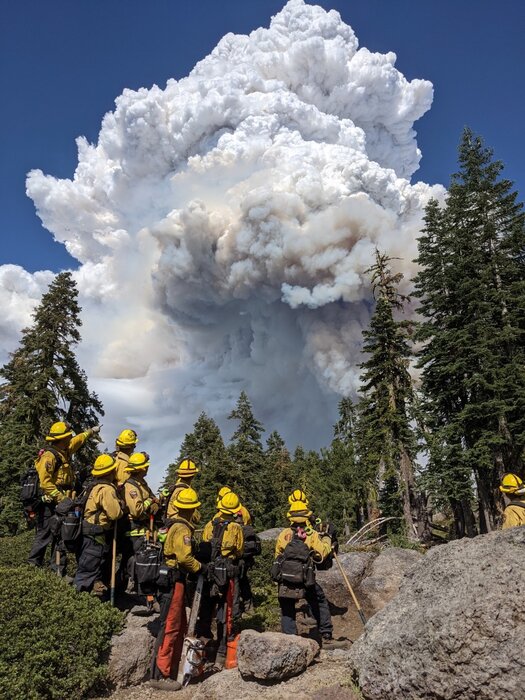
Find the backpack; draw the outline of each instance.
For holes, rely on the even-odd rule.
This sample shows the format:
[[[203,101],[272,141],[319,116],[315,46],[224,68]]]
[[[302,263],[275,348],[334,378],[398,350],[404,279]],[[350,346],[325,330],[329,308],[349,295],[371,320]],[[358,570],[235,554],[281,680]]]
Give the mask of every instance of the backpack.
[[[24,512],[24,514],[29,523],[34,520],[35,511],[42,503],[41,499],[42,493],[40,486],[40,481],[38,472],[36,468],[36,461],[41,457],[44,452],[49,451],[54,455],[57,461],[55,472],[59,469],[63,462],[62,457],[59,452],[49,447],[39,450],[37,459],[31,465],[21,478],[19,496]]]
[[[213,528],[212,537],[210,541],[211,549],[211,560],[208,569],[208,578],[212,588],[211,595],[215,596],[228,584],[229,580],[236,577],[239,573],[239,567],[233,562],[231,558],[222,556],[221,552],[223,539],[228,526],[233,521],[217,519],[213,521]]]
[[[67,551],[72,552],[76,551],[77,547],[82,535],[82,522],[85,506],[92,490],[97,483],[94,479],[88,479],[84,486],[82,491],[78,497],[73,501],[69,510],[62,519],[60,532],[62,540]]]
[[[299,537],[298,532],[294,530],[292,538],[283,551],[276,559],[272,565],[271,574],[272,579],[281,586],[297,591],[301,591],[305,588],[312,587],[315,583],[315,571],[312,551],[306,544],[304,540]]]
[[[141,593],[148,595],[156,592],[160,568],[163,562],[162,546],[156,543],[145,541],[144,542],[134,556],[134,576],[140,589]]]
[[[261,554],[262,546],[260,537],[256,534],[255,529],[252,525],[242,525],[244,540],[244,549],[243,558],[253,557]]]

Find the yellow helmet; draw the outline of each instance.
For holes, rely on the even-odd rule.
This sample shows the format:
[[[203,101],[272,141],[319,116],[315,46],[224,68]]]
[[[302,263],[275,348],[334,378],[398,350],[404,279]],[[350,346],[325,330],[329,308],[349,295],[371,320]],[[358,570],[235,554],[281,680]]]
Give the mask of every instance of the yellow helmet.
[[[503,476],[501,483],[499,487],[500,491],[505,494],[516,494],[521,495],[525,493],[525,488],[522,479],[514,473],[508,473]]]
[[[135,445],[138,441],[138,437],[135,431],[131,429],[124,429],[119,435],[116,440],[117,446],[124,447],[130,447]]]
[[[199,473],[199,470],[196,465],[191,459],[185,458],[180,462],[176,471],[177,475],[182,478],[187,477],[192,477]]]
[[[114,459],[111,455],[107,454],[103,454],[95,459],[93,468],[91,471],[92,476],[97,477],[102,476],[111,472],[115,469],[116,464]]]
[[[287,518],[291,520],[291,522],[304,522],[313,514],[309,509],[308,504],[302,501],[295,501],[290,504],[289,512],[287,514]]]
[[[238,496],[230,490],[231,491],[226,492],[219,502],[218,507],[219,511],[224,514],[234,514],[238,512],[240,508],[240,501]]]
[[[180,510],[189,509],[193,509],[199,507],[201,503],[195,490],[191,488],[185,488],[179,492],[174,502],[173,503],[176,508]]]
[[[228,493],[232,492],[231,488],[227,486],[224,486],[219,490],[216,502],[217,507],[219,507],[220,502],[223,496],[227,494]]]
[[[51,427],[49,433],[45,438],[46,441],[51,442],[57,441],[69,436],[73,434],[71,427],[67,422],[60,421],[54,423]]]
[[[150,465],[149,459],[149,455],[145,452],[136,452],[131,455],[127,466],[124,471],[131,472],[138,471],[147,469]]]
[[[299,501],[307,505],[309,502],[305,492],[300,489],[294,489],[290,495],[289,494],[288,500],[289,504]]]

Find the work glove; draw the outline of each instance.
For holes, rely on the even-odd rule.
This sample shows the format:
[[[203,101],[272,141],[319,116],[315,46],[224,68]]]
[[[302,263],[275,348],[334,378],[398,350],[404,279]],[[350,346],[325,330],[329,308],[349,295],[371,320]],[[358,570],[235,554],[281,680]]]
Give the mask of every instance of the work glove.
[[[98,425],[91,428],[90,428],[88,432],[92,435],[99,435],[100,432],[102,427],[101,425]]]
[[[48,503],[53,503],[53,498],[50,496],[46,494],[43,494],[41,498],[42,502],[45,503],[50,504]]]
[[[153,515],[155,515],[159,510],[159,506],[158,502],[154,501],[153,501],[149,507],[149,513]]]

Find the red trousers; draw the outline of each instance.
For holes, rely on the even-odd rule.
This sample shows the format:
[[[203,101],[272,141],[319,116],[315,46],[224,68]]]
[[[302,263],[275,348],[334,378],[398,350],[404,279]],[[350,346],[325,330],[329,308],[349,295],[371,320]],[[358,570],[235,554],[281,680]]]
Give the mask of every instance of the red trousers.
[[[176,678],[181,656],[184,638],[187,627],[185,604],[185,587],[183,582],[177,581],[171,594],[166,594],[161,604],[161,628],[159,633],[160,643],[157,648],[156,661],[156,666],[161,675],[166,678]]]

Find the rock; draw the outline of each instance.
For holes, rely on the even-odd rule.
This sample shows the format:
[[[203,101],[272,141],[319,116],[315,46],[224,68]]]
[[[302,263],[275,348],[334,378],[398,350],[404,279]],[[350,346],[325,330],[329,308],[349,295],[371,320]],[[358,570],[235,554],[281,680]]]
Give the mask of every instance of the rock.
[[[108,681],[113,687],[120,688],[138,684],[148,676],[155,639],[150,630],[152,623],[152,616],[141,616],[145,608],[137,606],[128,613],[124,629],[120,634],[113,637],[108,666]]]
[[[419,700],[423,698],[474,700],[520,700],[524,697],[525,665],[523,658],[525,637],[525,526],[454,542],[431,549],[406,575],[397,596],[381,611],[368,622],[365,632],[349,651],[349,660],[358,677],[365,700]]]
[[[277,528],[272,528],[259,533],[257,533],[261,540],[276,540],[284,528],[275,527]]]
[[[323,589],[327,597],[331,603],[337,606],[347,606],[351,604],[349,594],[337,564],[334,562],[331,569],[324,571],[320,571],[316,572],[316,579]],[[357,588],[367,568],[371,563],[376,555],[369,552],[353,552],[337,555],[343,569],[348,577],[353,588],[357,593]]]
[[[367,599],[362,602],[366,604],[370,614],[374,614],[380,610],[398,593],[400,585],[405,575],[424,555],[414,550],[390,547],[381,551],[379,555],[374,559],[359,587],[360,594]]]
[[[260,680],[283,680],[302,673],[309,665],[319,652],[319,646],[316,641],[294,635],[287,635],[276,632],[266,632],[260,633],[253,630],[244,630],[241,634],[238,644],[237,651],[238,668],[243,678],[254,678]]]

